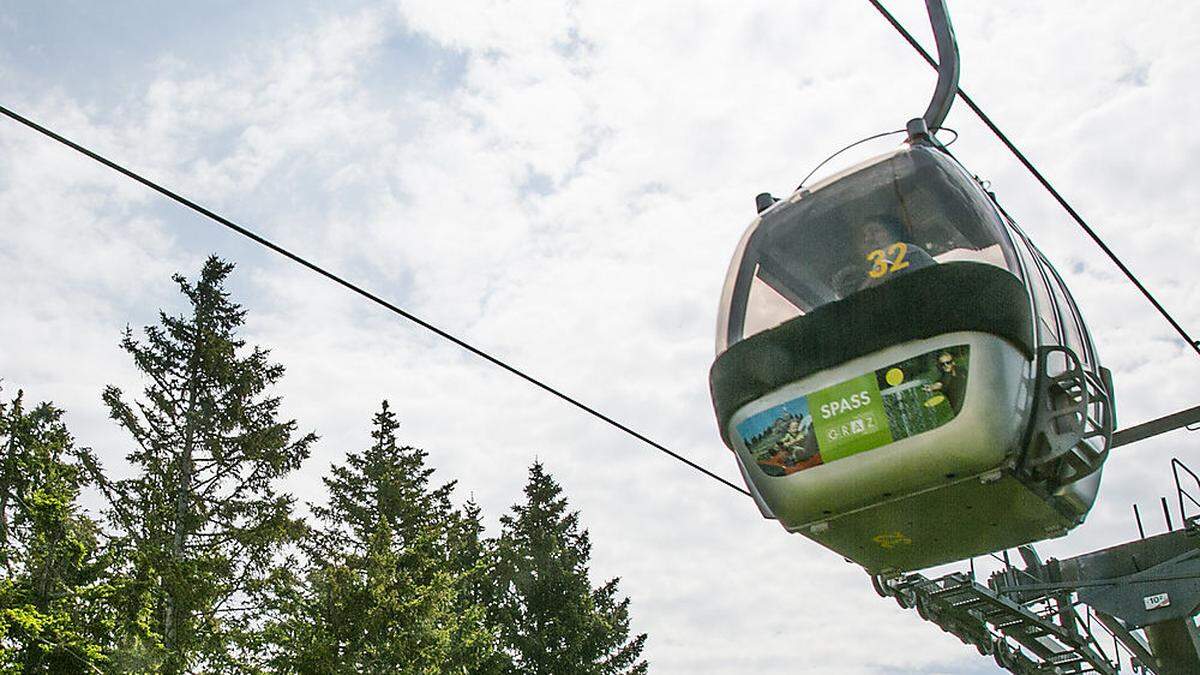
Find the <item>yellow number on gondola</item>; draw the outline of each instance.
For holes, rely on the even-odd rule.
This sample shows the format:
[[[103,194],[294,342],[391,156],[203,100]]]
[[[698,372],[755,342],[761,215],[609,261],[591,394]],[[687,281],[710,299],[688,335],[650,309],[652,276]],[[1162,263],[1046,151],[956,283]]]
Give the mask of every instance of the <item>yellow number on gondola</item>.
[[[887,274],[909,267],[909,262],[905,260],[907,245],[901,241],[887,247],[886,252],[882,249],[876,249],[869,252],[866,257],[868,261],[872,262],[873,266],[868,272],[869,278],[880,278]]]
[[[875,249],[867,254],[867,260],[875,264],[868,272],[868,276],[872,278],[879,278],[888,273],[888,262],[882,249]]]
[[[907,251],[907,245],[901,241],[888,247],[888,254],[894,258],[890,267],[889,272],[894,272],[909,266],[909,263],[905,259]]]

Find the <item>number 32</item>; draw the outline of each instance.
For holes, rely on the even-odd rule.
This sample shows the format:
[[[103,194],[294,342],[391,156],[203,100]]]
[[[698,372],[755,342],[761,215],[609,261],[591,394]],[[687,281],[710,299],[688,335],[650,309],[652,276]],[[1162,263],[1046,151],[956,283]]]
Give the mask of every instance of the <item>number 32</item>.
[[[868,272],[868,276],[872,278],[879,278],[908,267],[909,263],[904,259],[907,251],[907,245],[901,242],[889,245],[886,249],[877,249],[870,251],[865,258],[874,264]]]

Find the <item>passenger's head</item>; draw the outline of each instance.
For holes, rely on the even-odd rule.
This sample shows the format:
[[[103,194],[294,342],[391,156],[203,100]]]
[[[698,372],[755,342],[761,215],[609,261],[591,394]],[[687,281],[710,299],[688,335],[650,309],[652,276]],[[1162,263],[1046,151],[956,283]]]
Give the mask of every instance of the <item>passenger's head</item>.
[[[857,240],[860,250],[865,252],[876,249],[881,249],[905,239],[903,226],[900,221],[890,214],[879,214],[864,219],[857,229]]]

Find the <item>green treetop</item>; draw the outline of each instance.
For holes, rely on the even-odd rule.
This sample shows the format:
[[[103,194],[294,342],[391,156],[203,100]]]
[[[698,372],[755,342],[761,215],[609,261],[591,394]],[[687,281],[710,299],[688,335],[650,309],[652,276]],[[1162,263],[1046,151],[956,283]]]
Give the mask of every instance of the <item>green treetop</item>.
[[[348,453],[345,464],[334,466],[323,480],[328,490],[328,505],[313,507],[313,512],[325,525],[323,531],[331,544],[362,549],[366,546],[383,518],[387,520],[400,546],[404,545],[427,529],[444,530],[453,512],[449,498],[454,488],[453,482],[437,487],[431,486],[430,480],[434,470],[426,465],[427,451],[399,444],[396,435],[399,423],[385,400],[379,412],[374,415],[371,434],[372,444],[363,453]]]
[[[361,453],[352,453],[324,479],[329,492],[327,505],[312,508],[322,523],[307,545],[308,567],[300,574],[281,574],[278,580],[276,618],[268,632],[275,648],[272,664],[281,671],[365,673],[501,673],[504,663],[497,651],[495,631],[486,624],[486,610],[474,599],[473,584],[482,573],[477,510],[462,514],[455,511],[448,500],[454,484],[431,487],[432,469],[425,465],[426,452],[396,442],[397,420],[385,401],[373,421],[371,446]]]
[[[135,445],[127,457],[135,472],[131,478],[102,484],[111,503],[110,518],[121,536],[130,571],[153,607],[144,620],[161,637],[165,652],[162,670],[171,674],[199,667],[210,670],[243,668],[250,657],[243,651],[254,624],[253,602],[282,545],[298,537],[303,528],[291,517],[293,498],[275,491],[274,482],[300,466],[316,436],[311,433],[296,436],[296,421],[279,419],[280,399],[268,392],[284,373],[283,367],[270,362],[266,349],[248,348],[238,334],[246,313],[230,299],[223,285],[234,266],[211,256],[194,284],[178,274],[173,278],[187,301],[188,310],[178,317],[160,313],[160,325],[146,327],[141,341],[128,328],[121,344],[147,382],[142,398],[131,404],[117,387],[107,387],[102,396],[112,416],[133,438]]]
[[[538,462],[531,467],[525,491],[525,502],[514,506],[511,514],[501,518],[502,529],[494,578],[498,586],[494,621],[501,627],[504,643],[514,662],[516,672],[539,675],[567,674],[644,674],[649,666],[641,657],[647,635],[630,636],[629,599],[617,597],[617,578],[593,589],[588,577],[590,544],[587,532],[580,529],[578,512],[570,512],[560,487]]]
[[[98,672],[109,665],[116,620],[110,597],[112,589],[105,581],[105,565],[99,554],[98,527],[78,508],[77,499],[86,482],[79,462],[91,460],[87,449],[77,448],[61,419],[63,411],[45,402],[26,412],[20,391],[10,405],[0,401],[0,568],[0,672],[53,673]]]

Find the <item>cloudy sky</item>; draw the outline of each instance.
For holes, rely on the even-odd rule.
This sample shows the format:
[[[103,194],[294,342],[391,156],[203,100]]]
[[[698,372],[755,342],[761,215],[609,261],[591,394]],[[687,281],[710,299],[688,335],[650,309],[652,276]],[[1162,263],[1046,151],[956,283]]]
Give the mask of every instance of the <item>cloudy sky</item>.
[[[728,260],[762,190],[784,195],[823,157],[854,139],[902,126],[925,109],[935,76],[865,0],[721,3],[543,2],[259,2],[158,3],[0,0],[0,101],[338,272],[617,418],[734,481],[734,461],[718,439],[707,393],[718,294]],[[140,379],[117,344],[121,331],[182,307],[168,276],[194,273],[211,252],[238,263],[231,289],[249,311],[247,337],[289,368],[280,388],[288,414],[323,438],[288,489],[308,501],[322,500],[319,477],[331,463],[367,444],[369,418],[384,397],[399,411],[405,441],[428,449],[439,474],[482,503],[491,525],[519,495],[529,463],[538,457],[558,477],[592,533],[595,579],[621,576],[655,673],[989,673],[992,662],[873,593],[865,574],[829,552],[762,519],[748,500],[543,393],[27,129],[0,122],[0,374],[6,391],[64,405],[74,434],[119,474],[130,442],[107,418],[98,396],[106,383],[137,392]],[[949,3],[962,51],[962,83],[1186,326],[1200,333],[1197,190],[1191,159],[1200,149],[1200,4],[1163,0],[1148,8],[1127,2],[1005,3],[959,0]],[[946,122],[961,133],[955,153],[991,185],[1071,284],[1117,385],[1120,424],[1126,426],[1194,405],[1200,397],[1200,361],[961,104]],[[1169,457],[1195,458],[1196,439],[1182,431],[1115,452],[1088,524],[1041,549],[1044,555],[1068,556],[1135,537],[1131,503],[1151,514],[1170,488]],[[932,44],[921,0],[887,3],[926,44]]]

